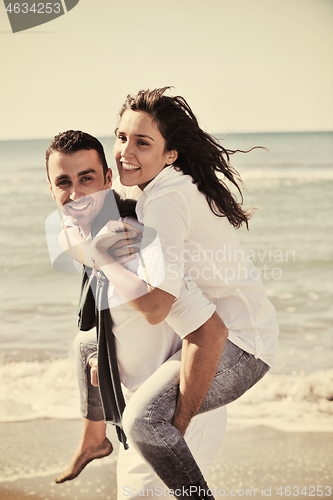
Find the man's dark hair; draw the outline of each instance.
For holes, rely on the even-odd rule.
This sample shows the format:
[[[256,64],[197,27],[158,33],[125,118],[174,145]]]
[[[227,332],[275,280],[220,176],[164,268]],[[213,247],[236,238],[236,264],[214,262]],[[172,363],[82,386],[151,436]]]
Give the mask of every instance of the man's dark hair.
[[[47,175],[49,180],[48,164],[50,155],[54,152],[58,152],[69,155],[81,150],[95,150],[97,153],[103,167],[104,180],[106,180],[106,175],[108,171],[108,167],[103,147],[99,140],[87,133],[80,131],[68,130],[68,131],[60,133],[54,137],[50,145],[46,151],[46,165]]]

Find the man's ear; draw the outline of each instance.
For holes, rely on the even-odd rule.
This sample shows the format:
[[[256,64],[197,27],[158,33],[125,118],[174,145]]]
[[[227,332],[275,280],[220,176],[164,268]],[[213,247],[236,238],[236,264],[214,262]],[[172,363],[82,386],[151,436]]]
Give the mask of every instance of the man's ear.
[[[105,179],[105,185],[109,188],[113,187],[112,186],[112,170],[109,168],[106,174]]]
[[[178,152],[176,150],[172,150],[167,152],[167,164],[170,165],[176,161],[178,157]]]
[[[51,191],[52,196],[54,200],[56,199],[54,194],[50,180],[47,180],[49,187]]]

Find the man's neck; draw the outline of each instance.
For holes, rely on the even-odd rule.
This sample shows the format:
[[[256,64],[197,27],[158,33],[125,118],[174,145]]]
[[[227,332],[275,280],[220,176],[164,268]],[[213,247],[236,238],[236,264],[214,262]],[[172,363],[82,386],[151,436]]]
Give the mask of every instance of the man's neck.
[[[79,228],[82,235],[86,240],[91,232],[91,224],[88,225],[83,227],[84,226],[80,226]]]

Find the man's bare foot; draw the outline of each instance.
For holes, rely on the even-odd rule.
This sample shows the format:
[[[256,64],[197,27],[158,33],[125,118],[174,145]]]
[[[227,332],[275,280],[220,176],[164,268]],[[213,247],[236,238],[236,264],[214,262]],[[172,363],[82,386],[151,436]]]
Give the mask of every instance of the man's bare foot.
[[[113,450],[113,447],[110,441],[106,437],[101,445],[88,447],[86,449],[82,450],[81,444],[77,449],[69,465],[55,480],[56,483],[62,483],[66,481],[71,480],[77,477],[86,466],[89,463],[93,460],[105,457],[111,454]]]

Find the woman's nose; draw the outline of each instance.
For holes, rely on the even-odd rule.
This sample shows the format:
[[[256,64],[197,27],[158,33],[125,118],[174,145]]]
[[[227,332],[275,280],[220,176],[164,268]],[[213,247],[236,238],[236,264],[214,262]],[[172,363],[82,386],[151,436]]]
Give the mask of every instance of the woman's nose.
[[[133,156],[133,147],[131,141],[126,141],[122,146],[121,154],[123,158],[124,158],[128,157]]]

